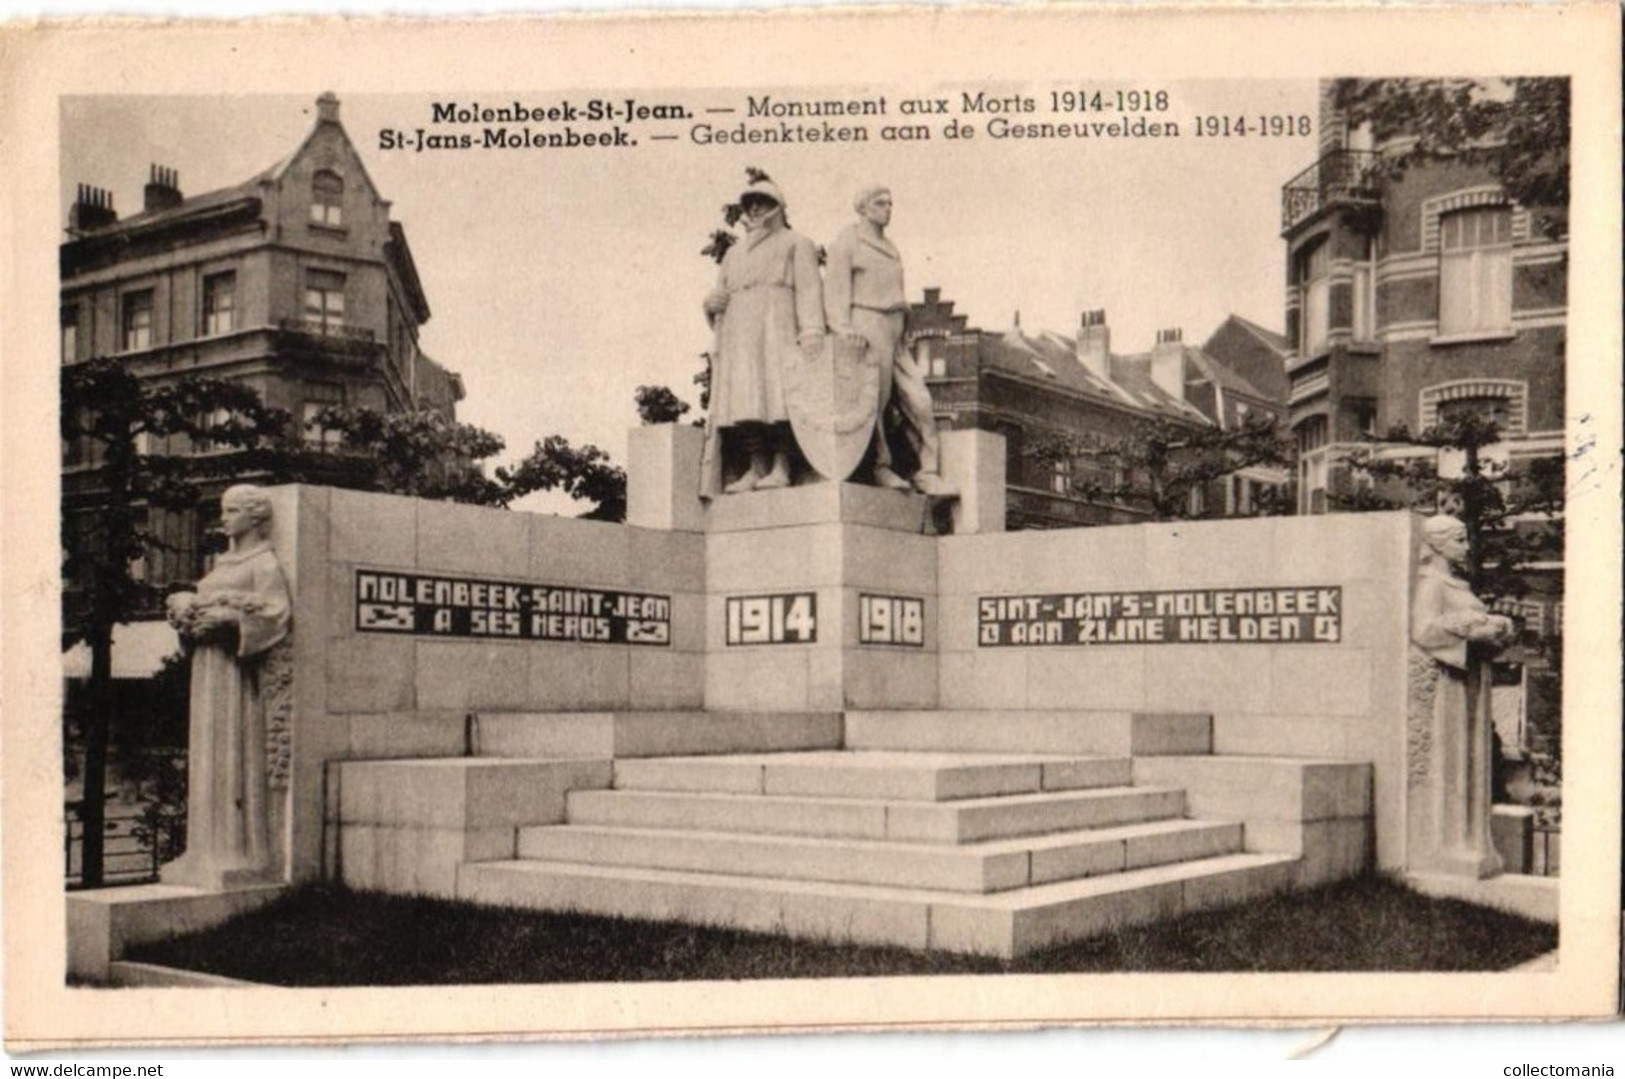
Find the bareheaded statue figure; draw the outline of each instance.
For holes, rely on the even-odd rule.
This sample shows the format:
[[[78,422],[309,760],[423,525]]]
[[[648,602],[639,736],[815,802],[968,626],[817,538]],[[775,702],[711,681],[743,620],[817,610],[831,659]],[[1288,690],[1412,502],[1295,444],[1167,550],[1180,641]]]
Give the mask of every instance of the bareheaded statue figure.
[[[887,406],[895,397],[904,433],[919,462],[911,486],[927,495],[951,496],[955,491],[940,478],[938,440],[930,395],[921,362],[902,347],[907,308],[902,260],[896,246],[884,235],[893,213],[893,195],[887,187],[875,183],[858,190],[852,203],[859,217],[828,245],[825,283],[825,312],[830,331],[854,342],[864,342],[879,365],[880,381],[877,419],[874,436],[874,478],[877,485],[906,491],[911,484],[896,473],[886,431]]]
[[[1491,660],[1515,636],[1512,620],[1489,612],[1458,571],[1468,558],[1468,532],[1462,521],[1446,514],[1429,518],[1423,525],[1423,544],[1412,600],[1411,641],[1436,667],[1430,729],[1422,740],[1428,760],[1418,762],[1426,793],[1417,809],[1426,814],[1417,861],[1422,868],[1478,878],[1493,876],[1502,869],[1490,835],[1492,743],[1491,732]]]
[[[746,235],[726,252],[716,285],[704,300],[704,311],[715,332],[709,418],[701,492],[709,497],[720,489],[727,494],[788,486],[791,481],[791,435],[786,397],[786,366],[797,351],[811,363],[822,355],[825,339],[821,281],[815,244],[788,228],[785,196],[768,178],[752,179],[738,199]],[[723,438],[728,440],[729,453],[747,458],[743,472],[729,480],[723,476]]]
[[[162,869],[163,882],[216,890],[271,880],[279,872],[272,834],[266,711],[265,658],[290,633],[290,589],[267,537],[273,510],[264,489],[240,484],[227,489],[221,498],[221,527],[229,545],[193,592],[176,593],[168,601],[168,618],[191,649],[187,840],[184,855]]]

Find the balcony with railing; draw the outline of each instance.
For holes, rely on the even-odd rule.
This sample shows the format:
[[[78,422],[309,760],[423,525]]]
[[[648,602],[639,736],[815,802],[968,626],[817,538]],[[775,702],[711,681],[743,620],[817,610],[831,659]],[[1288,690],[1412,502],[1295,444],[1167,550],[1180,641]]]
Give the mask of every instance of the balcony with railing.
[[[305,318],[284,318],[278,323],[281,330],[314,336],[335,338],[351,342],[372,343],[376,339],[374,331],[370,328],[346,325],[337,321]]]
[[[1326,154],[1282,187],[1282,232],[1287,233],[1306,220],[1332,206],[1345,205],[1375,208],[1379,203],[1377,188],[1380,168],[1380,156],[1372,151],[1339,150]]]

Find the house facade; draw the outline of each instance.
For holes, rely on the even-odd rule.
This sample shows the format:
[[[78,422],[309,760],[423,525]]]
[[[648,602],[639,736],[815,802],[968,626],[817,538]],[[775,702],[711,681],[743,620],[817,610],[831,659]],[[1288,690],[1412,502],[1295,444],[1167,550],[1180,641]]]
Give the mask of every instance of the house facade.
[[[407,239],[340,122],[338,98],[326,93],[318,100],[315,126],[284,160],[236,186],[188,197],[174,169],[152,165],[140,212],[120,219],[109,192],[80,183],[60,253],[62,364],[114,356],[142,378],[159,381],[188,376],[222,378],[250,385],[268,406],[285,410],[300,422],[308,448],[337,449],[338,435],[310,422],[328,406],[364,407],[387,412],[430,408],[452,418],[463,391],[461,379],[421,351],[418,332],[431,313]],[[148,526],[160,540],[139,569],[156,596],[170,582],[195,580],[203,570],[207,511],[152,511]],[[94,515],[99,496],[92,445],[64,445],[63,515],[68,530]],[[215,452],[179,436],[138,446],[141,452],[175,454]]]
[[[1282,234],[1287,262],[1286,314],[1290,420],[1298,444],[1298,511],[1306,513],[1334,512],[1372,483],[1345,461],[1371,437],[1402,426],[1414,434],[1467,413],[1494,422],[1501,441],[1483,451],[1487,460],[1523,473],[1542,459],[1560,464],[1563,451],[1566,345],[1567,235],[1553,219],[1512,199],[1489,167],[1444,155],[1394,166],[1417,142],[1408,133],[1375,141],[1368,126],[1353,128],[1337,102],[1350,85],[1334,79],[1321,84],[1319,158],[1282,189]],[[1525,631],[1523,660],[1497,669],[1508,700],[1496,706],[1502,742],[1514,756],[1531,741],[1525,724],[1556,713],[1556,684],[1542,653],[1561,634],[1563,567],[1557,560],[1530,563],[1519,573],[1524,595],[1500,598],[1496,608],[1519,618]],[[1434,456],[1434,449],[1387,446],[1385,456]],[[1513,523],[1519,528],[1546,529],[1551,523],[1544,517]],[[1442,475],[1461,465],[1443,454],[1437,461]],[[1391,499],[1407,496],[1397,488],[1376,492]],[[1491,81],[1483,92],[1506,92]]]
[[[1300,512],[1327,512],[1362,481],[1341,461],[1368,436],[1402,425],[1416,433],[1467,410],[1495,421],[1503,433],[1502,453],[1512,463],[1562,453],[1566,319],[1567,240],[1538,227],[1530,210],[1513,202],[1487,167],[1437,159],[1396,172],[1385,163],[1411,149],[1415,139],[1396,138],[1374,146],[1368,130],[1351,130],[1337,106],[1337,82],[1322,84],[1320,157],[1283,187],[1283,228],[1288,272],[1284,315],[1290,347],[1290,418],[1300,450],[1298,497]]]

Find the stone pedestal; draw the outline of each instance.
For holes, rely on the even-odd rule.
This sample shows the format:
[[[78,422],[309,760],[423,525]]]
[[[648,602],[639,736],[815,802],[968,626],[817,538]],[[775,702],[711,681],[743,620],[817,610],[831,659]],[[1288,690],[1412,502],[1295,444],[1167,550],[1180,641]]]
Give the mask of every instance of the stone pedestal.
[[[1533,849],[1534,811],[1525,806],[1497,805],[1492,809],[1491,832],[1495,850],[1501,861],[1503,870],[1512,874],[1529,874],[1533,867]]]
[[[635,527],[673,531],[698,532],[704,528],[705,508],[700,496],[700,466],[704,438],[702,429],[679,424],[658,424],[631,429],[628,434],[627,505],[627,524]]]
[[[932,708],[937,706],[937,554],[935,537],[925,534],[930,505],[924,496],[850,484],[819,483],[805,486],[719,497],[708,510],[706,709],[722,711],[827,711],[854,708]]]
[[[717,711],[814,711],[935,708],[939,703],[937,541],[932,532],[932,501],[921,495],[847,483],[816,482],[802,486],[716,497],[705,508],[707,623],[705,708]],[[998,434],[961,430],[942,435],[942,476],[961,493],[951,504],[955,532],[1002,532],[1004,521],[1004,441]],[[657,448],[651,435],[641,435],[648,454],[661,449],[683,458],[656,471],[685,478],[698,467],[699,441],[676,436]]]
[[[1409,864],[1418,871],[1482,879],[1499,875],[1503,867],[1491,836],[1491,762],[1489,665],[1482,658],[1470,658],[1465,672],[1440,664],[1418,651],[1412,654],[1412,673],[1410,789],[1412,810],[1410,822],[1411,848]]]
[[[952,507],[953,532],[957,535],[977,534],[1004,531],[1006,514],[1006,445],[1003,436],[990,432],[973,429],[943,432],[940,437],[941,473],[945,481],[957,488],[959,497]]]

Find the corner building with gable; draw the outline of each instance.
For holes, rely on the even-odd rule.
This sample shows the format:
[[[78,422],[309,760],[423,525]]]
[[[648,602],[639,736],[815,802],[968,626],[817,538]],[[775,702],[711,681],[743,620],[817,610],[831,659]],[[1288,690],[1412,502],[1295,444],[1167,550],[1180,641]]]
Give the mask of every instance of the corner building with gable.
[[[461,378],[422,352],[417,339],[431,312],[406,236],[339,120],[340,101],[329,92],[316,101],[316,122],[304,141],[281,161],[236,186],[191,196],[183,195],[177,170],[153,164],[139,213],[120,219],[110,191],[79,183],[60,257],[62,364],[114,356],[143,378],[158,381],[188,376],[228,379],[251,385],[267,406],[286,410],[301,424],[307,447],[338,453],[339,435],[308,423],[328,406],[364,407],[387,413],[428,408],[452,418],[464,393]],[[195,580],[205,569],[206,510],[172,513],[154,509],[149,524],[161,541],[142,570],[155,598],[167,583]],[[91,445],[64,446],[63,511],[66,529],[94,514],[98,498]],[[148,441],[141,450],[177,454],[212,452],[177,435],[161,446]]]

